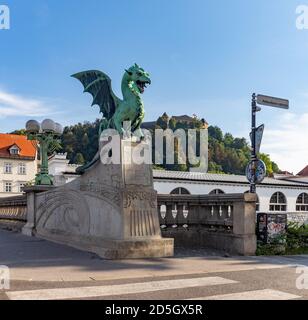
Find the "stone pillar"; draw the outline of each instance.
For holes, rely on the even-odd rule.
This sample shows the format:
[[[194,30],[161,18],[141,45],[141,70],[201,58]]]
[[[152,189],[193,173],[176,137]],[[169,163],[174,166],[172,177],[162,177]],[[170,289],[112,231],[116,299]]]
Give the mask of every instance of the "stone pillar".
[[[242,201],[234,203],[233,212],[233,233],[235,237],[233,251],[241,255],[255,255],[256,249],[256,194],[245,193]]]
[[[113,157],[118,151],[120,156],[119,163],[113,163],[108,156],[106,162],[98,158],[80,177],[69,183],[38,194],[29,189],[29,223],[25,228],[25,233],[30,234],[34,231],[36,236],[49,240],[69,245],[84,250],[97,253],[100,257],[111,259],[160,257],[173,256],[174,246],[174,240],[162,238],[159,221],[157,206],[157,194],[153,187],[152,164],[138,164],[127,159],[130,155],[143,149],[149,148],[145,142],[132,142],[128,140],[119,139],[118,150],[111,149]],[[100,154],[104,160],[104,150],[100,149]]]
[[[27,212],[26,214],[27,222],[23,228],[22,229],[22,234],[26,235],[27,236],[34,236],[35,231],[36,227],[36,206],[35,195],[38,193],[45,192],[55,187],[52,186],[27,186],[29,187],[24,187],[24,192],[26,193],[27,201]]]

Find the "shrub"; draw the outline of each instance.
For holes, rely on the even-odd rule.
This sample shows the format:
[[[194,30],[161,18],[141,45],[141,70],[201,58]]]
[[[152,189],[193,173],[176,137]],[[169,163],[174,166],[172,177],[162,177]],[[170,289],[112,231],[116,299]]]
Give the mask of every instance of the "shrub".
[[[270,255],[293,254],[301,254],[308,253],[308,225],[301,225],[294,222],[289,222],[287,228],[286,234],[278,236],[269,244],[258,243],[256,254],[259,255]]]

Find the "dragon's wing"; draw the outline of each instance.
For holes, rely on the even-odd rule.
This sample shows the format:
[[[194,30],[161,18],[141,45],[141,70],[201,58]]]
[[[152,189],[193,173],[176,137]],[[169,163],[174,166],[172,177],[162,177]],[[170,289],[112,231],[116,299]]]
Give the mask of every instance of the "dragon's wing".
[[[84,88],[84,92],[90,93],[93,97],[93,101],[92,106],[97,104],[100,108],[100,112],[102,112],[104,117],[109,120],[113,115],[118,105],[121,100],[115,96],[112,90],[111,83],[111,79],[107,75],[100,71],[92,70],[82,72],[72,75],[72,77],[76,78],[83,84]]]

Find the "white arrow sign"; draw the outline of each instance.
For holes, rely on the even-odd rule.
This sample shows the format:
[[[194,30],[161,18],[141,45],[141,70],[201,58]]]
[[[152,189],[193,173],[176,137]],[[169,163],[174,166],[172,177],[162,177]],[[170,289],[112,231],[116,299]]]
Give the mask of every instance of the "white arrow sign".
[[[274,107],[286,109],[289,109],[289,100],[273,97],[262,95],[257,95],[257,103],[261,105],[269,106]]]
[[[256,153],[259,153],[260,151],[261,144],[263,136],[264,128],[264,124],[260,125],[256,130],[256,139],[255,143],[256,147]],[[250,138],[252,142],[252,133],[250,133]]]

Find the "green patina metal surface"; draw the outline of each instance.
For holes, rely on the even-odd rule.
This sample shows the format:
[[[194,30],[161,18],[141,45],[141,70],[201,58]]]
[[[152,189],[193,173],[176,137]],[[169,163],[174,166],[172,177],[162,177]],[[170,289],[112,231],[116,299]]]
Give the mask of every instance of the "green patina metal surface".
[[[31,140],[35,140],[39,142],[39,146],[40,156],[41,162],[40,171],[36,176],[35,181],[35,185],[53,185],[53,180],[52,176],[49,175],[48,160],[48,153],[51,153],[56,150],[59,149],[60,145],[58,140],[58,136],[53,133],[39,133],[35,134],[27,134],[28,139]]]
[[[115,129],[122,135],[126,134],[125,130],[123,127],[123,122],[129,121],[131,124],[131,132],[135,132],[135,136],[144,137],[140,128],[145,115],[144,106],[141,96],[147,84],[151,84],[150,75],[143,69],[136,64],[127,70],[126,69],[123,77],[121,86],[123,99],[119,99],[114,93],[111,86],[111,79],[105,74],[103,72],[94,70],[81,72],[73,75],[72,76],[80,81],[84,87],[84,92],[90,93],[93,97],[93,101],[92,106],[97,104],[100,108],[100,112],[103,113],[103,118],[101,122],[99,136],[102,131],[106,129]]]

